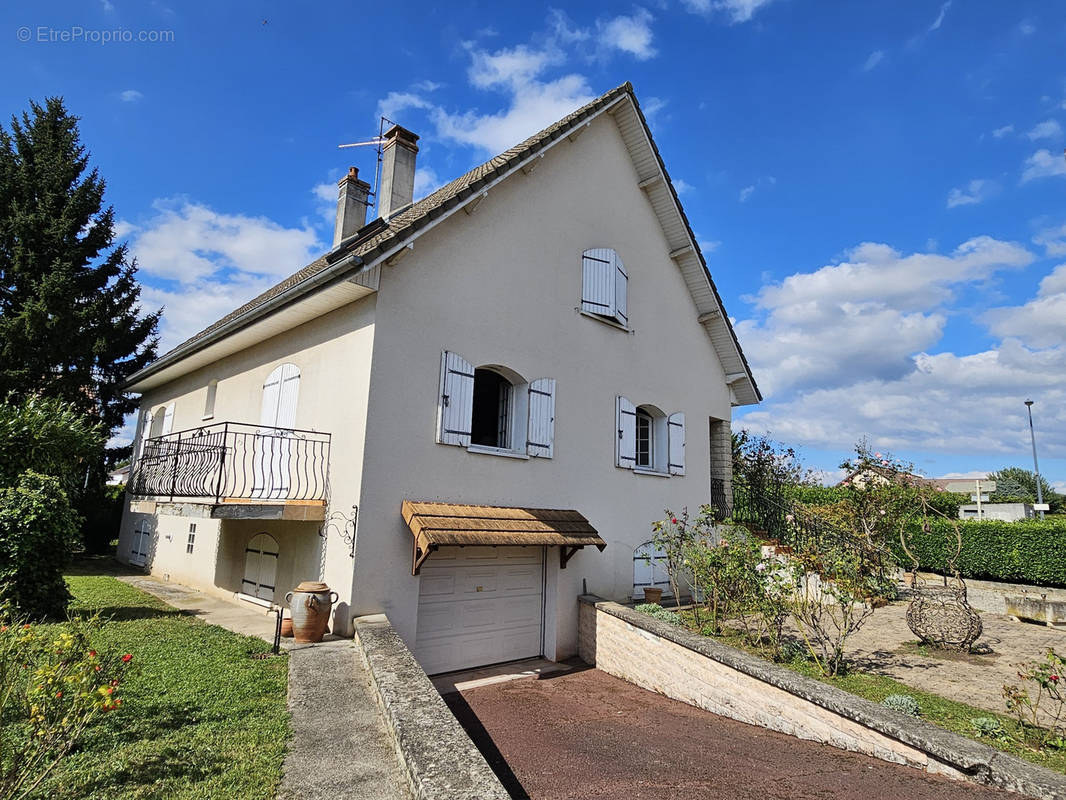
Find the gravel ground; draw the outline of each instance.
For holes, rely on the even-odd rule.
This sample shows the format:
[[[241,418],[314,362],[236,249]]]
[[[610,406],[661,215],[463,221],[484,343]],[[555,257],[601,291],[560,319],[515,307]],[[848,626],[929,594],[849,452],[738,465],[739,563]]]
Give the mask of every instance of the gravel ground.
[[[525,679],[474,688],[444,697],[514,797],[541,800],[613,798],[659,800],[707,798],[770,799],[854,798],[858,800],[935,798],[939,800],[1008,800],[1016,795],[958,782],[729,720],[642,689],[594,669],[581,669],[541,679]]]

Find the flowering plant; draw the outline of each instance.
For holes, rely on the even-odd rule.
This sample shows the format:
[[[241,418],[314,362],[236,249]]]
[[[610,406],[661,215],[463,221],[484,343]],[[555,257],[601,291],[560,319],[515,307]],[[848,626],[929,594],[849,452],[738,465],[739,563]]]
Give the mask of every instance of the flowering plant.
[[[98,616],[85,620],[71,619],[61,628],[35,626],[12,617],[7,609],[0,609],[0,718],[5,724],[0,727],[0,800],[20,800],[32,794],[63,757],[73,749],[89,726],[101,715],[118,709],[122,702],[118,694],[122,676],[132,660],[132,655],[103,655],[92,647],[91,638],[102,626]]]
[[[1017,674],[1026,683],[1022,685],[1005,685],[1002,689],[1008,711],[1016,716],[1022,728],[1039,747],[1066,748],[1066,657],[1058,655],[1053,648],[1049,648],[1043,660],[1024,664]]]

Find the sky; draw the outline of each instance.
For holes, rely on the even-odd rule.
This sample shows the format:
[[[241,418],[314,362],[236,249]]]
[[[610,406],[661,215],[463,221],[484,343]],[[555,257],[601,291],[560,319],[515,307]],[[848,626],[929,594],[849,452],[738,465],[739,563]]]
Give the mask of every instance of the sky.
[[[1033,462],[1024,400],[1031,397],[1042,474],[1066,491],[1066,6],[1061,0],[947,0],[701,0],[543,5],[494,2],[319,3],[45,0],[0,8],[0,111],[3,119],[58,94],[81,121],[82,138],[107,184],[122,236],[138,259],[146,308],[165,307],[160,350],[166,350],[313,259],[331,245],[337,181],[352,164],[373,175],[373,148],[339,150],[337,144],[373,139],[382,114],[421,135],[415,195],[423,195],[627,79],[632,82],[765,399],[735,412],[734,424],[795,446],[830,481],[858,438],[911,462],[924,474],[965,476]]]

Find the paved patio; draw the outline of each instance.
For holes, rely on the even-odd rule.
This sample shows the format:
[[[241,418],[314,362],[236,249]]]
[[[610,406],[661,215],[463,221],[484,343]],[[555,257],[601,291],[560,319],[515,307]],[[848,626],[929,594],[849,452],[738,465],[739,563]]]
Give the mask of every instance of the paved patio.
[[[914,687],[954,700],[1005,714],[1002,687],[1008,683],[1019,683],[1017,668],[1022,662],[1041,659],[1049,647],[1066,653],[1066,631],[1035,624],[1014,621],[1006,615],[986,612],[981,614],[984,630],[975,655],[952,658],[924,656],[903,647],[907,643],[915,642],[917,637],[908,628],[905,617],[907,602],[897,602],[876,610],[864,626],[848,642],[846,655],[864,670],[888,676]]]
[[[1017,795],[958,782],[726,719],[647,691],[593,669],[579,669],[569,672],[483,685],[444,697],[516,800],[562,800],[566,798],[625,798],[631,800],[688,800],[692,798],[715,798],[807,800],[814,798],[978,800],[1006,800]]]

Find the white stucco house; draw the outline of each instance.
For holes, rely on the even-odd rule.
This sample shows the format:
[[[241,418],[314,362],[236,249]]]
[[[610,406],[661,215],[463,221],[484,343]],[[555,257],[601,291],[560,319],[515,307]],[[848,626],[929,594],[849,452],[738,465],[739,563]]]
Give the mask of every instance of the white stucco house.
[[[411,202],[418,137],[397,125],[386,134],[376,219],[366,223],[369,186],[353,170],[340,184],[335,244],[328,253],[132,376],[128,388],[142,397],[134,464],[117,556],[158,576],[220,595],[278,601],[301,580],[324,580],[341,596],[332,622],[344,634],[356,615],[384,612],[430,674],[537,655],[560,659],[576,653],[577,597],[583,589],[624,601],[660,579],[646,563],[651,522],[675,508],[730,498],[730,408],[759,402],[760,394],[633,92],[628,82],[419,201]]]

